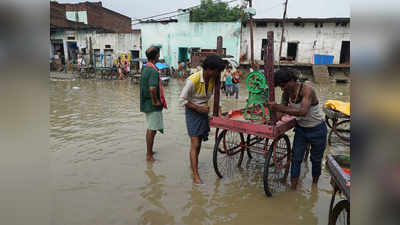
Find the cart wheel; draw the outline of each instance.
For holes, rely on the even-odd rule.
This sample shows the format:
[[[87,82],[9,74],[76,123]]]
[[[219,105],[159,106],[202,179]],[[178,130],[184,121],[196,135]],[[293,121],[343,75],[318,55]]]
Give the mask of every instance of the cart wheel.
[[[251,136],[250,134],[247,135],[246,146],[249,147],[250,146]],[[248,148],[247,147],[246,151],[249,159],[252,159],[253,158]]]
[[[332,145],[331,138],[333,131],[333,130],[332,128],[329,132],[328,137],[328,143],[330,147]]]
[[[325,115],[325,121],[328,127],[331,128],[333,127],[333,119],[328,117],[328,116]]]
[[[244,151],[244,138],[242,133],[235,132],[227,130],[223,130],[218,137],[214,147],[213,157],[213,161],[214,169],[216,173],[219,178],[223,178],[223,176],[227,176],[232,174],[234,167],[240,167],[243,159]]]
[[[351,133],[350,126],[351,122],[348,118],[347,120],[343,120],[335,124],[333,130],[336,135],[341,139],[344,141],[349,142],[350,142],[351,136],[350,138]]]
[[[268,138],[259,137],[257,136],[253,136],[249,134],[247,137],[246,143],[248,155],[250,159],[254,157],[251,155],[250,148],[254,149],[253,150],[253,151],[257,151],[262,154],[264,154],[264,158],[266,158],[266,154],[265,153],[267,152],[269,140]]]
[[[269,197],[271,197],[273,193],[281,191],[285,188],[286,181],[288,174],[290,165],[291,155],[290,141],[287,135],[284,135],[273,141],[269,149],[264,165],[264,171],[263,175],[264,187],[265,194]]]
[[[338,202],[333,209],[332,213],[332,217],[330,219],[329,225],[350,225],[350,204],[348,200],[343,200],[339,202]]]

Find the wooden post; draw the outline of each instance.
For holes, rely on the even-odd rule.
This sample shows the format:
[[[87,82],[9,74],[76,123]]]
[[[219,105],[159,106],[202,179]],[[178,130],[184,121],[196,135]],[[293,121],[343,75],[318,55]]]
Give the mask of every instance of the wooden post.
[[[93,66],[93,67],[96,65],[93,65],[93,52],[92,43],[92,39],[93,38],[89,37],[89,65]]]
[[[273,31],[269,31],[267,34],[267,45],[265,45],[264,54],[264,68],[266,79],[269,89],[269,101],[275,101],[275,96],[274,75],[274,35]],[[274,125],[276,122],[276,114],[275,112],[271,112],[271,119]]]
[[[220,77],[221,75],[219,74],[215,81],[214,88],[214,101],[213,116],[218,117],[220,98],[220,90],[221,86],[220,81]],[[217,54],[222,57],[223,53],[223,40],[222,36],[218,36],[217,39]]]

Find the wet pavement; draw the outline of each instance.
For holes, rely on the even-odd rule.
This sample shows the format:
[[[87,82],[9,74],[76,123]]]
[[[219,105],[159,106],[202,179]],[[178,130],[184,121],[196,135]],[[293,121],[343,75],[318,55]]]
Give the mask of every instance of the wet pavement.
[[[228,178],[218,179],[213,169],[212,158],[215,130],[211,129],[210,140],[203,144],[199,159],[199,173],[206,185],[201,186],[193,185],[189,160],[189,141],[185,123],[184,110],[179,104],[178,98],[184,82],[173,79],[165,90],[169,109],[164,112],[165,135],[157,134],[154,147],[158,161],[153,164],[145,163],[145,117],[139,110],[139,85],[130,81],[78,80],[61,80],[50,81],[50,142],[52,157],[53,184],[55,188],[53,204],[52,224],[84,225],[155,224],[285,224],[317,224],[326,225],[328,220],[328,210],[332,189],[329,183],[330,176],[324,165],[318,186],[312,186],[310,161],[303,163],[299,188],[296,192],[288,190],[269,198],[264,195],[262,175],[262,164],[260,159],[250,160],[245,156],[245,168]],[[326,99],[350,100],[350,84],[332,84],[321,86],[311,83],[317,91],[322,104]],[[245,107],[248,92],[242,81],[239,100],[222,97],[223,111]],[[325,153],[349,153],[349,147],[334,138],[333,146],[328,147]],[[293,137],[293,132],[289,131],[289,136]]]

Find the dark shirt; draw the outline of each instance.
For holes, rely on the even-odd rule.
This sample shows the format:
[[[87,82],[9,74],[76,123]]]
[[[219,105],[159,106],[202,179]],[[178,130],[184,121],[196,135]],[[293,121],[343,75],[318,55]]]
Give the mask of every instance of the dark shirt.
[[[160,100],[159,79],[159,75],[157,71],[153,68],[149,67],[145,67],[142,72],[141,76],[140,85],[140,111],[145,113],[150,112],[156,111],[160,111],[164,108],[161,106],[154,106],[152,103],[150,93],[150,86],[156,87],[156,96],[158,100]]]

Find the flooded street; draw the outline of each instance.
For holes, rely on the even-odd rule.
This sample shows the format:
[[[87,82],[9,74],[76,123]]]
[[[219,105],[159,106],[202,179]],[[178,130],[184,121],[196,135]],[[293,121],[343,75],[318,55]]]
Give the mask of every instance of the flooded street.
[[[183,87],[184,82],[173,79],[165,89],[169,109],[164,112],[165,133],[156,135],[154,147],[158,161],[152,165],[145,162],[146,145],[145,140],[146,123],[144,114],[139,112],[139,85],[130,81],[78,80],[70,81],[50,81],[50,146],[52,158],[51,162],[54,189],[52,220],[51,225],[84,225],[161,224],[271,224],[276,225],[283,224],[326,225],[328,221],[328,211],[332,189],[329,182],[330,176],[324,165],[318,186],[312,186],[311,165],[309,161],[302,165],[299,189],[295,192],[288,190],[269,198],[264,195],[261,160],[249,160],[245,155],[243,170],[228,178],[218,179],[214,171],[212,163],[215,129],[210,134],[210,139],[203,144],[199,159],[199,172],[205,186],[193,186],[189,158],[189,138],[187,134],[183,107],[179,105],[179,95]],[[324,103],[327,99],[350,100],[350,84],[337,84],[331,81],[330,85],[322,86],[311,84],[318,92],[320,103]],[[248,91],[242,78],[239,100],[221,97],[223,111],[245,107]],[[328,147],[325,153],[349,153],[349,147],[333,138],[333,145]],[[293,131],[289,133],[292,142]],[[275,95],[280,96],[280,92]]]

